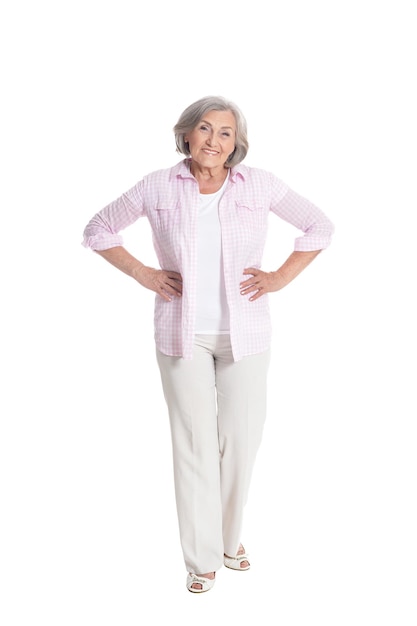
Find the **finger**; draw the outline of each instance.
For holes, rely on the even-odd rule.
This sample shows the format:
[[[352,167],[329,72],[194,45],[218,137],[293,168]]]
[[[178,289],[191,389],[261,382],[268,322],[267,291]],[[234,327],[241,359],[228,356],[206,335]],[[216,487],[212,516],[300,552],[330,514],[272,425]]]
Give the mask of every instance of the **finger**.
[[[170,295],[174,295],[178,297],[182,295],[182,284],[177,281],[173,280],[165,280],[160,282],[160,288]]]
[[[259,281],[259,278],[254,276],[251,276],[251,277],[243,281],[241,281],[240,286],[247,286],[253,284],[254,284]]]
[[[162,289],[158,289],[157,291],[156,289],[157,294],[162,297],[165,301],[170,302],[172,301],[172,297]]]
[[[180,273],[174,272],[165,272],[162,274],[163,278],[163,286],[171,293],[178,295],[182,295],[182,277]]]
[[[253,277],[244,281],[241,281],[240,286],[242,288],[244,288],[253,284]]]
[[[171,285],[167,283],[163,283],[159,285],[156,290],[159,295],[163,296],[166,301],[172,301],[172,296],[181,297],[182,293],[181,289]]]
[[[155,292],[166,300],[172,301],[167,292],[169,287],[163,278],[161,274],[154,276],[152,283],[148,286]]]
[[[171,281],[166,281],[163,286],[166,289],[171,293],[173,293],[181,295],[182,293],[182,284],[177,281],[169,280]]]
[[[175,281],[178,282],[182,283],[182,275],[176,272],[167,272],[166,275],[167,278]]]
[[[173,295],[178,297],[182,295],[182,291],[176,288],[169,285],[164,285],[162,288],[164,291],[170,295]]]
[[[259,290],[259,286],[257,285],[252,284],[240,290],[241,295],[248,295],[248,294]]]
[[[252,276],[251,277],[241,282],[240,285],[241,287],[245,287],[249,286],[253,284],[257,284],[262,278],[263,272],[260,270],[258,270],[255,268],[244,269],[243,274],[246,275],[250,274]]]
[[[245,268],[243,272],[244,275],[252,274],[254,276],[258,274],[260,270],[257,268],[249,267],[251,268]]]
[[[254,301],[258,299],[264,295],[268,292],[267,288],[261,285],[259,285],[255,293],[249,297],[249,301]]]
[[[256,276],[258,277],[253,277],[244,281],[243,280],[240,284],[240,289],[244,289],[255,286],[259,286],[262,280],[262,276]]]

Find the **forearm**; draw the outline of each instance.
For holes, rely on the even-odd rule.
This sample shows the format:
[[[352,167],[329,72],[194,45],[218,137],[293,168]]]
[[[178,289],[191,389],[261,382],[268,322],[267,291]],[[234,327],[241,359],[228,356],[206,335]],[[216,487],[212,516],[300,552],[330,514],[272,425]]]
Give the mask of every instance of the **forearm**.
[[[159,295],[167,301],[171,301],[173,296],[182,296],[182,278],[179,273],[174,271],[157,269],[146,266],[137,259],[121,246],[117,246],[112,248],[104,250],[96,250],[96,252],[115,267],[134,279],[144,287],[153,291]]]
[[[101,256],[112,265],[124,273],[137,280],[141,269],[145,267],[143,263],[142,263],[132,255],[122,246],[117,246],[104,250],[96,250],[95,252]]]
[[[295,278],[317,257],[321,250],[308,251],[310,252],[300,251],[294,251],[278,269],[275,273],[279,290],[289,284]]]

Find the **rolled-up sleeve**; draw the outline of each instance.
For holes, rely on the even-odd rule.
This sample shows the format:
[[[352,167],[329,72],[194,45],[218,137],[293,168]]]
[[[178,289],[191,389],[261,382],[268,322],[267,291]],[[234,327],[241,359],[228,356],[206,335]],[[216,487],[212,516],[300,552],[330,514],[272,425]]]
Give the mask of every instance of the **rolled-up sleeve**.
[[[330,245],[332,236],[334,232],[334,225],[324,212],[311,202],[291,189],[287,187],[285,193],[282,195],[282,186],[280,186],[280,193],[275,195],[276,200],[272,205],[271,210],[280,217],[293,225],[300,230],[303,234],[295,239],[294,246],[294,251],[309,251],[325,249]]]
[[[138,219],[144,215],[144,209],[142,189],[142,184],[140,181],[128,191],[105,207],[91,218],[84,230],[82,245],[93,250],[103,250],[118,246],[123,245],[123,238],[119,233]]]

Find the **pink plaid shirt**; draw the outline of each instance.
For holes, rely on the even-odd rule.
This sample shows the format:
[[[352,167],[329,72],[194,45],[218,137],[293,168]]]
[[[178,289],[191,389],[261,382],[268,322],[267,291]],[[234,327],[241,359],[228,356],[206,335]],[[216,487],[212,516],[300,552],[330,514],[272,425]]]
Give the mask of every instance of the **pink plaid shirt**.
[[[156,347],[165,354],[191,359],[193,351],[194,327],[196,305],[197,219],[199,204],[199,186],[189,169],[189,159],[184,159],[173,167],[153,172],[146,176],[133,187],[94,216],[85,228],[83,245],[94,250],[103,250],[124,244],[120,232],[141,217],[147,217],[152,229],[154,246],[161,268],[179,272],[183,280],[183,296],[168,302],[156,294],[154,322]],[[304,233],[294,240],[296,251],[309,251],[323,249],[329,246],[334,226],[323,212],[310,202],[293,191],[273,174],[263,170],[239,164],[231,170],[227,185],[219,205],[226,292],[230,314],[230,338],[235,362],[248,355],[259,353],[269,348],[272,330],[267,295],[252,302],[240,295],[240,282],[245,279],[242,272],[247,267],[260,267],[267,234],[268,215],[271,211]]]

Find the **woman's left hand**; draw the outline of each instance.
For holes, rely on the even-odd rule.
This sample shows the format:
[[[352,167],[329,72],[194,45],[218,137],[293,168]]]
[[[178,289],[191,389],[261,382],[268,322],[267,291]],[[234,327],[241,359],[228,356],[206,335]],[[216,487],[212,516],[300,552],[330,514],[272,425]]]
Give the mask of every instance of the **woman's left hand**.
[[[248,268],[243,271],[243,275],[250,275],[250,278],[240,283],[240,292],[242,296],[252,294],[248,300],[253,301],[259,298],[269,292],[277,291],[283,287],[285,283],[280,276],[279,271],[266,272],[256,268]]]
[[[250,278],[240,283],[240,293],[244,296],[253,293],[248,300],[253,301],[269,292],[278,291],[290,283],[299,273],[305,269],[320,252],[320,250],[315,250],[311,251],[293,251],[283,264],[275,271],[265,272],[255,267],[246,268],[243,272],[244,275],[250,275]]]

